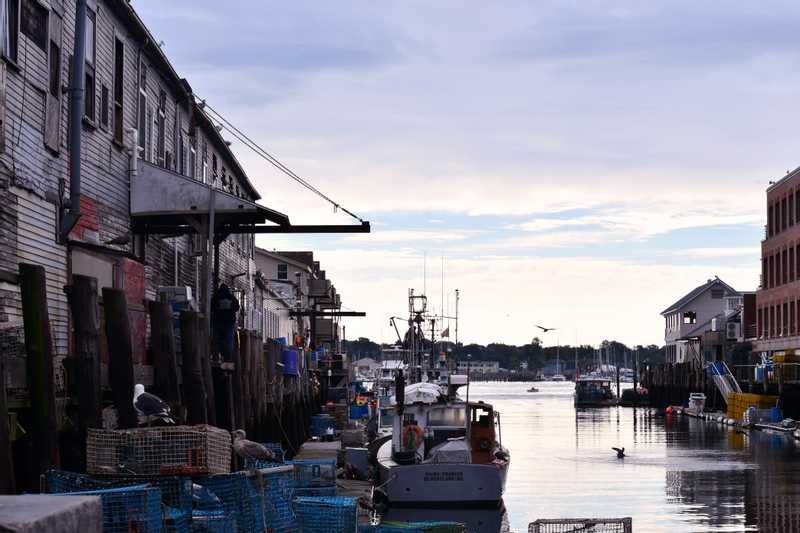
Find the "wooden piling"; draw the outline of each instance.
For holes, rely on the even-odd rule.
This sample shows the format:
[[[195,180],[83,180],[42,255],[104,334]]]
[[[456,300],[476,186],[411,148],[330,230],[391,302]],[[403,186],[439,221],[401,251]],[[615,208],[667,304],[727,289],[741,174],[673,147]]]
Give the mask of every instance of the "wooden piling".
[[[204,386],[200,350],[199,322],[204,319],[195,311],[182,311],[180,315],[181,328],[182,367],[183,381],[183,396],[187,411],[187,424],[194,425],[207,423],[207,404],[206,391]]]
[[[208,319],[207,321],[204,314],[199,323],[199,328],[200,343],[199,347],[201,367],[206,398],[207,419],[209,424],[213,425],[217,425],[215,393],[211,367],[211,339]]]
[[[25,336],[27,377],[31,409],[31,432],[30,436],[33,447],[33,456],[37,469],[36,476],[51,468],[58,468],[60,465],[56,416],[53,363],[53,349],[47,302],[46,276],[43,266],[30,264],[20,264],[19,269],[20,289],[22,304]],[[34,487],[37,480],[32,480]]]
[[[172,311],[170,304],[165,301],[148,301],[148,308],[150,319],[150,336],[154,359],[154,372],[155,388],[159,396],[169,404],[174,418],[184,419],[183,407],[179,382]]]
[[[123,429],[138,427],[138,417],[132,403],[133,393],[135,383],[134,379],[131,336],[126,294],[123,290],[104,287],[102,291],[105,314],[106,334],[108,345],[109,360],[108,364],[109,380],[112,391],[112,395],[118,418],[118,427]]]
[[[6,389],[6,367],[4,354],[0,354],[0,494],[16,494],[16,483],[13,462],[12,445],[10,437],[10,430]]]
[[[217,426],[231,431],[236,429],[233,395],[232,379],[231,372],[219,366],[212,368],[212,375],[214,384],[216,407]]]
[[[78,398],[78,445],[84,450],[88,428],[102,428],[102,408],[100,358],[100,316],[98,302],[97,278],[80,275],[72,275],[72,284],[65,287],[72,320],[73,338],[73,388]]]

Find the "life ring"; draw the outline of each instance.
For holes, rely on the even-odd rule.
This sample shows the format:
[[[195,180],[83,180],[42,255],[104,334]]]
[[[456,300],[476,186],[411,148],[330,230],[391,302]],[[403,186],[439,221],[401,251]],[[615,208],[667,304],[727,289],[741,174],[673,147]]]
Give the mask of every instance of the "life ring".
[[[423,430],[417,425],[408,425],[403,428],[401,435],[402,435],[402,442],[405,449],[413,449],[415,450],[421,446],[424,437]]]

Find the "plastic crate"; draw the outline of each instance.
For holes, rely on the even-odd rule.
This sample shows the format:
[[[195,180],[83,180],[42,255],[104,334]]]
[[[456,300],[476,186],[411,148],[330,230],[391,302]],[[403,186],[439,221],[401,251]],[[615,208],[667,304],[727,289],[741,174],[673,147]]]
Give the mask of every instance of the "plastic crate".
[[[151,476],[156,475],[208,475],[229,473],[231,460],[231,439],[229,431],[206,425],[192,426],[175,426],[121,430],[89,429],[87,439],[87,473],[95,475]]]
[[[300,533],[352,533],[357,531],[357,507],[355,498],[339,497],[300,497],[294,499],[294,509]]]
[[[293,465],[294,471],[294,478],[295,488],[314,488],[335,486],[336,480],[336,460],[295,460],[287,463]]]
[[[162,529],[161,494],[159,488],[144,484],[139,485],[89,491],[57,493],[61,495],[93,495],[100,496],[102,508],[103,533],[129,533],[133,531],[140,533],[160,533]]]

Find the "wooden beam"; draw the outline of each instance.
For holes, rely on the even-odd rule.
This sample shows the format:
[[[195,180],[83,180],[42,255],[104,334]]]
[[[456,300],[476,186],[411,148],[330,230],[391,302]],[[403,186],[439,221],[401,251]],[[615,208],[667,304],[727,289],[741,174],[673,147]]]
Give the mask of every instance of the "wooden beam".
[[[181,339],[182,365],[184,392],[183,396],[187,409],[187,423],[190,425],[203,424],[207,423],[207,402],[203,379],[203,374],[199,342],[200,338],[199,329],[202,314],[192,311],[182,311],[180,315],[181,325]]]
[[[72,320],[74,345],[72,357],[74,364],[74,388],[77,392],[78,402],[80,440],[84,444],[88,428],[97,428],[102,427],[100,359],[100,320],[98,300],[97,278],[74,274],[72,278],[72,284],[63,288],[67,296]]]
[[[176,354],[172,310],[168,301],[148,301],[148,307],[150,318],[151,341],[154,357],[154,374],[155,388],[159,395],[169,404],[174,417],[184,421],[185,416],[183,412]]]
[[[30,264],[20,264],[20,290],[22,303],[27,359],[27,380],[31,406],[33,457],[37,463],[33,469],[37,477],[52,468],[58,468],[60,464],[56,416],[53,364],[53,349],[47,302],[46,276],[43,266]],[[32,480],[31,486],[36,486],[36,481]]]
[[[6,390],[6,356],[0,356],[0,494],[16,494],[16,487],[13,460],[10,426],[9,422],[7,397]]]
[[[104,306],[109,358],[108,369],[112,395],[118,418],[118,427],[124,429],[138,427],[138,416],[133,406],[134,374],[132,354],[132,345],[128,312],[127,297],[123,290],[106,287],[102,289]]]

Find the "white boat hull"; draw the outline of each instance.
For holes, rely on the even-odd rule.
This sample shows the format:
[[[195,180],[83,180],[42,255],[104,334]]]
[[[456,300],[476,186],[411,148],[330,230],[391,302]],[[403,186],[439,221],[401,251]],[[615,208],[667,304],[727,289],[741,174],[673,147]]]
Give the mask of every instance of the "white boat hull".
[[[381,458],[379,453],[378,463],[380,468],[381,488],[391,505],[407,505],[414,504],[437,505],[463,503],[473,503],[492,504],[500,502],[504,492],[509,462],[491,464],[445,463],[426,463],[411,465],[399,465],[386,456]]]

